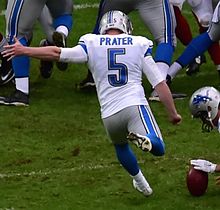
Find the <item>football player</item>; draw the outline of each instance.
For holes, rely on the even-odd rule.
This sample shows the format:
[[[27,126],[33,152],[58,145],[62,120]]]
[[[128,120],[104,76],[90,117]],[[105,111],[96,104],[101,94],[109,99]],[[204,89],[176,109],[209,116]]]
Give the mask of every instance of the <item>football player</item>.
[[[189,105],[192,116],[196,118],[200,118],[203,122],[202,126],[202,130],[210,132],[213,128],[217,128],[220,133],[220,92],[214,88],[212,87],[202,87],[193,93],[191,97]],[[198,170],[201,170],[208,173],[219,172],[220,172],[220,164],[215,164],[209,161],[201,159],[197,159],[195,160],[191,160],[190,162],[193,167]],[[216,184],[220,185],[220,176],[216,178]]]
[[[151,195],[153,191],[141,171],[136,158],[131,148],[128,143],[128,139],[135,144],[143,151],[148,151],[157,156],[162,156],[165,152],[165,145],[158,125],[156,121],[145,96],[142,84],[142,72],[146,75],[149,81],[158,93],[160,98],[166,109],[170,120],[174,124],[179,124],[181,121],[181,117],[177,112],[169,88],[151,55],[153,42],[142,36],[134,36],[130,35],[132,31],[132,25],[127,15],[119,11],[109,11],[101,18],[99,30],[100,35],[92,34],[87,34],[81,37],[77,46],[70,48],[59,48],[55,46],[51,46],[42,48],[32,48],[21,45],[17,40],[15,44],[5,47],[6,51],[3,52],[4,56],[14,57],[20,55],[26,55],[42,59],[42,58],[66,62],[88,63],[89,68],[96,84],[97,93],[101,109],[101,116],[107,133],[114,146],[117,157],[120,163],[133,179],[133,184],[135,188],[146,196]]]
[[[49,0],[12,0],[8,2],[6,13],[6,23],[7,35],[9,40],[9,44],[13,43],[14,36],[16,36],[24,46],[28,45],[31,39],[33,26],[40,15],[45,5],[47,5],[50,10],[51,14],[54,19],[53,23],[55,28],[59,28],[64,33],[55,33],[53,38],[54,42],[57,41],[57,45],[63,47],[63,34],[67,31],[71,30],[72,26],[72,11],[73,9],[71,0],[62,0],[57,1]],[[6,105],[25,106],[29,106],[29,58],[26,56],[20,56],[12,59],[12,64],[15,75],[15,82],[16,90],[11,96],[7,97],[1,97],[0,104]]]
[[[180,57],[171,65],[169,69],[168,74],[171,79],[173,79],[180,70],[192,62],[193,60],[194,59],[200,55],[201,55],[207,50],[208,50],[211,45],[220,40],[220,2],[219,2],[216,7],[214,11],[210,25],[207,31],[198,36],[194,38],[186,48]]]
[[[156,54],[154,58],[164,78],[166,79],[167,71],[171,63],[172,58],[174,50],[176,43],[175,29],[176,23],[175,21],[173,8],[170,5],[168,0],[145,0],[141,1],[127,0],[122,1],[114,0],[101,0],[100,4],[97,21],[93,33],[97,34],[99,32],[98,29],[100,19],[105,12],[112,10],[118,10],[123,11],[126,15],[133,11],[137,10],[141,19],[145,25],[151,32],[157,44]],[[80,83],[79,86],[80,89],[86,88],[89,86],[94,86],[94,82],[90,72],[88,72],[87,78]],[[155,100],[159,98],[154,90],[150,99]]]

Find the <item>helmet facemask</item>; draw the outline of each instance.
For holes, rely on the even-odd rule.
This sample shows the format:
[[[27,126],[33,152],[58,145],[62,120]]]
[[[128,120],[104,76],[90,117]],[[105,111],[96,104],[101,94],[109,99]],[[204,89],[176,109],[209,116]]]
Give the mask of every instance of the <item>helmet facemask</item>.
[[[218,115],[218,114],[220,102],[220,95],[219,91],[212,87],[203,87],[194,92],[191,97],[190,102],[189,104],[191,113],[194,118],[200,118],[202,121],[202,130],[206,132],[209,132],[215,128],[219,126],[214,122],[219,120]]]
[[[192,117],[196,118],[200,118],[202,122],[202,129],[204,132],[208,132],[212,131],[215,126],[213,125],[210,112],[205,111],[201,111],[199,112],[195,115]]]

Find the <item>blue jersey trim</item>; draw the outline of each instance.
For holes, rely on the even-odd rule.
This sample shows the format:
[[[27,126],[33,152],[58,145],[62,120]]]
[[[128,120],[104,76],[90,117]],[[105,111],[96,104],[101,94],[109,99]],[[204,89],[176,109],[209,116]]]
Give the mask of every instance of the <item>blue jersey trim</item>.
[[[16,36],[17,35],[18,27],[19,18],[20,14],[24,1],[25,0],[17,0],[14,4],[11,16],[9,22],[9,29],[8,27],[9,31],[9,43],[12,43],[14,36]]]
[[[87,48],[84,42],[79,42],[79,45],[82,47],[86,54],[88,54]]]

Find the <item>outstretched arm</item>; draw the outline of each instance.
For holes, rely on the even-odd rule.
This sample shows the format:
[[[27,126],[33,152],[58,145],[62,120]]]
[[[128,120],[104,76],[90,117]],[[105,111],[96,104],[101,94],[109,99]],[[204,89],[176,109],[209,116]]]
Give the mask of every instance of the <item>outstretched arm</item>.
[[[40,59],[49,60],[56,60],[58,61],[60,57],[61,49],[55,46],[39,47],[27,47],[22,45],[16,37],[14,38],[15,42],[15,43],[11,45],[8,45],[4,46],[4,50],[5,49],[2,53],[3,57],[8,57],[8,60],[11,60],[13,57],[23,55]]]

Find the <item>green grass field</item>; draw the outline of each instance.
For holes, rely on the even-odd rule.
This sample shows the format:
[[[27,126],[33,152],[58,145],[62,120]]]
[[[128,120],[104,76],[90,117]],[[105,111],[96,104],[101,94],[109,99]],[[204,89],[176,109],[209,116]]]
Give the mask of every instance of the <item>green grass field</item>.
[[[182,124],[178,126],[170,125],[163,107],[160,103],[150,103],[160,127],[166,143],[166,154],[162,157],[155,157],[148,153],[144,153],[132,146],[137,156],[143,172],[154,190],[154,194],[147,199],[133,189],[130,177],[117,162],[112,145],[108,141],[101,121],[98,102],[95,92],[81,92],[75,87],[87,74],[87,65],[71,64],[66,72],[61,72],[54,66],[53,76],[49,80],[39,77],[39,64],[38,60],[32,60],[30,74],[30,107],[10,107],[0,106],[0,113],[1,118],[0,129],[0,210],[113,210],[141,210],[145,209],[154,210],[219,210],[219,202],[220,188],[215,185],[215,175],[210,173],[208,191],[203,197],[192,197],[186,189],[186,175],[189,165],[189,160],[193,158],[205,158],[215,162],[219,162],[219,152],[220,142],[219,134],[215,131],[208,134],[201,132],[201,122],[191,119],[188,107],[189,96],[185,100],[176,101],[176,105],[183,118]],[[184,69],[173,82],[172,89],[186,93],[190,96],[198,87],[209,85],[219,88],[219,79],[214,65],[206,53],[207,63],[201,66],[201,70],[198,74],[191,77],[187,76]],[[80,36],[92,30],[95,23],[97,8],[87,8],[74,10],[74,27],[68,40],[68,45],[72,46],[76,44]],[[131,17],[134,27],[134,34],[146,35],[151,37],[141,22],[136,12],[132,12]],[[39,26],[36,25],[32,45],[37,46],[39,42],[44,36]],[[10,94],[14,89],[13,84],[0,88],[0,95]],[[193,27],[193,33],[197,34],[197,27],[191,14],[186,12],[187,18]],[[180,43],[176,50],[174,58],[182,53],[183,47]],[[4,32],[4,18],[0,15],[0,31]],[[150,95],[150,87],[144,79],[146,95]],[[85,4],[89,0],[76,0],[76,4]],[[89,4],[98,3],[98,0],[90,0]]]

